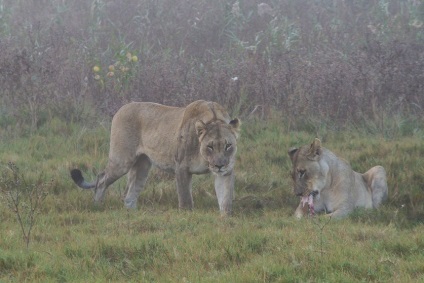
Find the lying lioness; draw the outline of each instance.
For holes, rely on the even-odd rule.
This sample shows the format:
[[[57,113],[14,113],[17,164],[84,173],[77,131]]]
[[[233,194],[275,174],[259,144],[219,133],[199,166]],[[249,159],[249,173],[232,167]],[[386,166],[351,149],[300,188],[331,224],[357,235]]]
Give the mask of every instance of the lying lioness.
[[[126,207],[135,208],[139,194],[144,188],[150,168],[154,165],[162,169],[175,172],[178,197],[180,208],[192,209],[193,205],[191,180],[193,174],[201,174],[212,172],[215,176],[215,189],[221,213],[226,215],[231,213],[234,187],[234,172],[235,156],[237,149],[237,140],[241,123],[237,118],[232,121],[222,106],[214,102],[196,101],[183,108],[171,107],[153,103],[133,102],[126,105],[119,109],[112,120],[110,142],[109,160],[104,172],[98,175],[96,182],[87,183],[84,179],[80,170],[76,169],[71,171],[71,176],[77,185],[85,189],[95,188],[94,202],[102,201],[107,187],[124,175],[128,173],[128,180],[125,199]]]
[[[300,218],[306,213],[309,207],[310,214],[321,211],[327,212],[331,216],[337,218],[344,217],[353,211],[356,207],[373,208],[377,208],[381,203],[387,199],[388,191],[386,176],[386,172],[382,166],[375,166],[363,174],[353,171],[347,162],[339,158],[328,149],[321,147],[321,143],[319,139],[315,139],[311,145],[306,145],[299,148],[291,148],[288,152],[293,165],[292,178],[294,182],[294,193],[302,198],[295,212],[295,216]]]

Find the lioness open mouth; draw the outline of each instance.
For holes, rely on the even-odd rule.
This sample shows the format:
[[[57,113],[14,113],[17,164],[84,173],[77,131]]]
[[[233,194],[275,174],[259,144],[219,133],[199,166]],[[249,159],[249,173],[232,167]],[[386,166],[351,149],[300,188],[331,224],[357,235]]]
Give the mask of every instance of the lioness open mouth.
[[[303,196],[301,198],[302,207],[304,207],[306,203],[307,205],[308,203],[309,211],[309,215],[311,216],[315,215],[314,205],[313,201],[315,196],[319,194],[318,193],[317,191],[312,191],[309,195]]]

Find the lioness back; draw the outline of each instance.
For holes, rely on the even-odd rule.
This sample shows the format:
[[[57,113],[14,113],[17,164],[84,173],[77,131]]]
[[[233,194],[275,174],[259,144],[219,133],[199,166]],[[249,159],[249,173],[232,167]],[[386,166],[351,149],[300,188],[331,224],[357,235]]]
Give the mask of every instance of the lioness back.
[[[173,107],[147,102],[132,102],[121,107],[115,115],[112,121],[109,157],[112,161],[116,160],[127,159],[143,153],[149,156],[151,160],[157,160],[156,165],[164,169],[174,166],[172,160],[177,144],[177,129],[184,114],[184,108]]]

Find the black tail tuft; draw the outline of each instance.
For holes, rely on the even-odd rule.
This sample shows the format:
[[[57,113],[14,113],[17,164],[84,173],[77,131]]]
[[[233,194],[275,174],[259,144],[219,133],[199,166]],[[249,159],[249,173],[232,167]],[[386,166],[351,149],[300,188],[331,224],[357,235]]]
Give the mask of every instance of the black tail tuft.
[[[92,183],[89,183],[85,181],[83,176],[80,170],[76,169],[72,169],[70,173],[73,180],[80,188],[86,189],[90,189],[95,188],[96,184],[96,182]]]
[[[71,175],[71,177],[75,183],[79,186],[84,182],[84,179],[80,170],[78,169],[72,169],[70,173]]]

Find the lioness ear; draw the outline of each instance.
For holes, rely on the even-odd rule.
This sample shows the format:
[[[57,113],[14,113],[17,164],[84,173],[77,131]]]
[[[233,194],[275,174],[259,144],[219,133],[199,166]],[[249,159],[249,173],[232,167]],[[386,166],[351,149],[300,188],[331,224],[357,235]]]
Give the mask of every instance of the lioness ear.
[[[199,138],[201,137],[201,136],[205,131],[206,130],[206,126],[204,122],[200,120],[199,120],[195,122],[195,126],[196,132]]]
[[[320,157],[322,153],[321,142],[318,138],[315,138],[310,147],[309,153],[308,154],[308,158],[311,159],[316,160]]]
[[[298,148],[293,147],[289,149],[288,152],[289,155],[292,162],[293,164],[294,158],[295,153],[298,151]]]
[[[239,136],[240,128],[241,124],[241,120],[237,118],[236,118],[232,120],[231,120],[229,124],[230,124],[233,129],[237,139]]]

